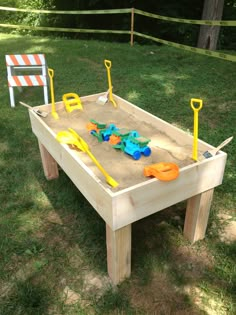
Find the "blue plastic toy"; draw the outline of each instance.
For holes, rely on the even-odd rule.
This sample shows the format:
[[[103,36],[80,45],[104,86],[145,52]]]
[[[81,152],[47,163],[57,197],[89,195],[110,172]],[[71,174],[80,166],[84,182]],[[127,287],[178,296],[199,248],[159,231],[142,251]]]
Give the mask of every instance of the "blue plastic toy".
[[[150,147],[147,146],[150,141],[150,140],[144,137],[141,137],[137,131],[133,130],[134,131],[131,131],[128,137],[123,138],[121,143],[118,144],[113,146],[114,148],[119,149],[126,153],[127,154],[131,155],[135,160],[139,160],[142,154],[145,156],[149,156],[151,155],[151,151]]]
[[[105,141],[109,141],[110,137],[114,131],[120,130],[115,126],[117,125],[113,124],[110,124],[107,128],[98,130],[98,133],[96,130],[92,130],[91,133],[93,136],[97,137],[99,142]]]

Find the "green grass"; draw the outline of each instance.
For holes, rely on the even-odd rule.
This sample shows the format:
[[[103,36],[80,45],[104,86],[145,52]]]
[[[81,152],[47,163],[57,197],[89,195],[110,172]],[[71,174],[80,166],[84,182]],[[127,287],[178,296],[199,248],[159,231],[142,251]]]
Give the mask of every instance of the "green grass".
[[[31,130],[27,110],[19,105],[10,109],[4,55],[20,53],[45,53],[48,65],[55,70],[55,98],[59,101],[64,93],[74,92],[82,96],[107,90],[106,70],[103,64],[104,59],[112,60],[112,81],[115,93],[129,101],[188,132],[192,132],[193,114],[189,104],[190,98],[202,98],[204,103],[200,116],[199,138],[215,146],[235,133],[236,119],[236,96],[235,92],[236,64],[222,60],[193,54],[165,46],[135,44],[133,48],[124,43],[44,38],[0,34],[1,105],[0,172],[0,314],[67,314],[210,314],[225,315],[236,313],[236,290],[235,243],[227,244],[219,241],[222,225],[217,216],[218,212],[231,215],[235,221],[236,192],[236,145],[235,140],[224,149],[228,154],[223,184],[216,188],[206,238],[192,246],[184,239],[182,234],[185,211],[184,202],[135,223],[132,228],[132,276],[115,289],[110,284],[106,272],[105,224],[62,171],[58,180],[48,182],[44,177],[36,139]],[[16,99],[32,105],[44,104],[42,88],[25,88],[21,94],[16,91]],[[64,303],[63,293],[66,286],[78,294],[78,303],[69,305]],[[97,278],[97,285],[91,285]]]

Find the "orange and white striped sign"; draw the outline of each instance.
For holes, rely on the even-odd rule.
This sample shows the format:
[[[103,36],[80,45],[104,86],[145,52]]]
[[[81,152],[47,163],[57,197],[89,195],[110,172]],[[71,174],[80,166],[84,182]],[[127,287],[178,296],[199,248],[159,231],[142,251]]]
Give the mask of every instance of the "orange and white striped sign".
[[[22,86],[43,86],[47,85],[47,81],[46,76],[40,75],[22,75],[20,76],[14,76],[8,77],[8,85],[9,87]]]
[[[10,97],[11,107],[15,107],[14,90],[14,86],[19,88],[27,86],[31,87],[36,86],[42,86],[44,91],[44,96],[45,104],[48,104],[48,97],[47,74],[47,68],[45,56],[44,54],[18,54],[14,55],[7,55],[5,56],[7,68],[7,75],[9,91]],[[37,74],[33,75],[24,75],[24,73],[19,74],[19,71],[26,71],[24,70],[31,71],[37,70]]]
[[[45,59],[45,55],[43,54],[26,54],[20,55],[16,54],[18,55],[6,55],[6,62],[7,66],[39,66],[44,65],[46,64]]]

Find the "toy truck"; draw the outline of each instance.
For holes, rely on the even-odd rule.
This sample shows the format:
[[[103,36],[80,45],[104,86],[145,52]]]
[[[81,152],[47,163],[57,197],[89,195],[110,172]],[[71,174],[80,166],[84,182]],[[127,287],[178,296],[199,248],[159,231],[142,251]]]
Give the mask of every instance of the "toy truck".
[[[106,124],[104,123],[100,123],[93,119],[91,119],[89,123],[86,126],[87,130],[91,132],[89,133],[92,133],[94,131],[98,133],[100,129],[102,129],[106,128]]]
[[[134,160],[139,160],[142,154],[145,156],[150,156],[151,152],[150,146],[149,148],[148,146],[148,142],[149,144],[150,140],[144,137],[141,137],[137,131],[131,131],[128,136],[129,137],[124,137],[120,143],[113,146],[114,148],[119,149],[126,153],[127,154],[132,156]]]
[[[128,137],[130,133],[130,130],[129,130],[125,128],[120,128],[122,129],[118,129],[113,131],[111,137],[110,135],[109,143],[113,145],[120,144],[124,138]]]
[[[109,141],[110,137],[114,131],[117,131],[118,129],[115,124],[109,124],[106,128],[106,124],[102,123],[98,123],[96,120],[92,119],[91,118],[90,123],[87,124],[87,128],[93,136],[97,137],[98,141],[101,142],[105,141]]]

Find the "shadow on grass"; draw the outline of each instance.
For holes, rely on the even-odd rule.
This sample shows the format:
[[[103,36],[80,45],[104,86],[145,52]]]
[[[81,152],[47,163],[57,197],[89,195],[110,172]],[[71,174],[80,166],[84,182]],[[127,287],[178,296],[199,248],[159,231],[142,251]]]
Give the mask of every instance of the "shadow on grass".
[[[163,314],[177,310],[181,311],[185,314],[204,314],[203,310],[197,306],[189,293],[182,288],[196,288],[206,279],[208,274],[212,274],[213,257],[208,257],[204,243],[197,244],[193,248],[182,236],[183,223],[185,214],[184,202],[133,224],[132,239],[132,276],[125,283],[120,285],[118,292],[110,290],[97,301],[96,310],[98,314],[105,313],[114,309],[132,311],[139,309],[149,312],[162,308]],[[105,225],[87,201],[77,190],[67,177],[62,172],[61,177],[55,182],[48,182],[45,194],[52,184],[55,195],[49,194],[53,208],[63,220],[66,233],[62,239],[57,240],[58,244],[54,244],[57,253],[59,242],[63,253],[68,257],[68,242],[72,248],[80,247],[80,260],[83,256],[83,262],[78,262],[77,267],[81,276],[90,269],[103,274],[106,270]],[[219,275],[215,274],[215,278],[208,283],[209,287],[216,287],[219,292],[225,288],[225,284]],[[53,234],[62,235],[60,226],[53,228],[46,233],[45,240],[53,240]],[[233,298],[232,288],[227,291],[228,296]],[[65,187],[66,200],[62,198]],[[66,263],[65,267],[71,270],[71,266]],[[78,270],[73,269],[78,278]],[[90,267],[84,270],[85,265]],[[121,301],[119,307],[117,301]]]
[[[44,291],[31,283],[34,276],[40,282],[44,279],[47,284],[47,290],[55,290],[62,293],[65,285],[69,285],[79,292],[83,291],[83,278],[85,274],[94,271],[98,274],[106,274],[106,258],[105,225],[103,221],[94,210],[65,174],[61,172],[58,180],[48,181],[44,178],[37,146],[32,143],[31,165],[26,172],[20,162],[13,164],[12,173],[18,167],[18,178],[15,182],[14,197],[5,212],[7,220],[14,224],[14,234],[10,224],[6,230],[8,239],[6,246],[6,260],[5,270],[9,273],[12,267],[15,272],[26,264],[26,269],[33,267],[31,274],[22,278],[15,278],[18,284],[14,284],[14,290],[2,305],[8,312],[10,301],[17,310],[22,308],[27,295],[30,299],[31,292],[40,298]],[[227,273],[224,279],[217,273],[212,273],[211,260],[204,256],[204,243],[192,247],[182,238],[182,231],[185,212],[183,203],[146,218],[133,224],[132,239],[132,277],[118,287],[118,292],[108,291],[98,299],[94,306],[98,314],[105,314],[115,309],[129,311],[131,315],[134,310],[154,311],[160,309],[167,314],[171,311],[178,310],[190,314],[203,314],[191,299],[189,294],[185,293],[182,288],[188,286],[197,286],[209,277],[208,287],[216,287],[218,291],[226,287]],[[21,216],[28,213],[32,209],[41,222],[34,230],[26,231],[22,230],[22,221]],[[43,192],[43,200],[37,198],[34,194],[28,195],[25,188],[35,184],[35,179],[38,184],[37,189]],[[227,295],[233,297],[234,287],[227,286]],[[54,223],[50,218],[50,213],[56,215],[60,220]],[[17,197],[21,198],[21,208],[16,211],[17,203]],[[34,175],[30,180],[22,174]],[[35,307],[31,303],[27,315]],[[46,308],[48,302],[41,297]],[[14,250],[16,256],[11,256]],[[23,289],[24,294],[18,292]],[[51,296],[46,292],[47,298]],[[14,159],[18,159],[17,153]]]
[[[233,259],[235,252],[235,245],[232,244],[225,247],[225,244],[218,248],[219,259],[214,258],[215,252],[213,245],[208,238],[204,241],[191,245],[182,237],[181,229],[183,228],[184,212],[183,204],[179,204],[135,223],[133,226],[133,250],[132,254],[133,260],[133,272],[130,280],[121,289],[129,295],[132,307],[143,309],[146,313],[167,314],[210,314],[215,308],[214,303],[218,304],[218,314],[233,314],[235,309],[234,303],[235,295],[235,284],[234,286],[235,274]]]
[[[24,281],[17,281],[11,289],[11,293],[9,294],[7,298],[3,298],[0,302],[0,313],[6,315],[18,314],[21,315],[33,315],[37,314],[39,315],[48,314],[49,307],[52,303],[53,297],[49,288],[48,288],[46,283],[38,283],[38,280],[33,278],[29,278]]]
[[[102,220],[66,175],[61,170],[59,179],[47,182],[44,177],[37,145],[32,136],[26,135],[30,130],[14,126],[15,114],[6,121],[6,130],[13,128],[14,132],[7,138],[9,151],[4,153],[5,163],[11,158],[12,164],[4,170],[9,179],[8,186],[4,186],[6,210],[5,208],[6,229],[1,232],[6,240],[4,256],[5,260],[4,270],[9,273],[11,269],[17,273],[21,268],[26,276],[16,278],[14,289],[3,304],[7,313],[11,303],[17,309],[25,308],[24,301],[33,294],[44,301],[41,305],[47,306],[47,299],[50,295],[32,282],[33,277],[41,283],[44,279],[48,290],[62,293],[64,288],[68,284],[82,293],[84,275],[92,271],[98,274],[106,275],[106,258],[105,225]],[[185,212],[183,203],[146,218],[133,224],[132,239],[132,277],[119,287],[117,293],[110,289],[100,297],[94,305],[98,314],[105,314],[115,309],[133,312],[140,309],[149,312],[159,309],[167,313],[176,309],[187,314],[198,314],[202,312],[187,293],[181,289],[187,286],[197,286],[209,277],[208,287],[215,288],[219,291],[224,289],[227,276],[223,277],[216,272],[212,273],[209,258],[203,256],[204,250],[204,244],[191,247],[182,237],[182,231]],[[39,225],[24,231],[27,222],[21,220],[31,211],[38,217]],[[22,111],[18,119],[19,123],[25,123],[25,115]],[[233,298],[233,287],[228,286],[226,294]],[[61,220],[53,222],[50,218],[51,212]],[[35,309],[34,304],[29,304],[28,313]],[[10,192],[12,196],[11,201],[7,200]],[[21,143],[23,147],[16,147],[16,143]],[[43,193],[40,199],[37,192]],[[27,161],[31,161],[26,169]],[[31,269],[29,275],[27,269]],[[12,228],[14,224],[14,234]]]

